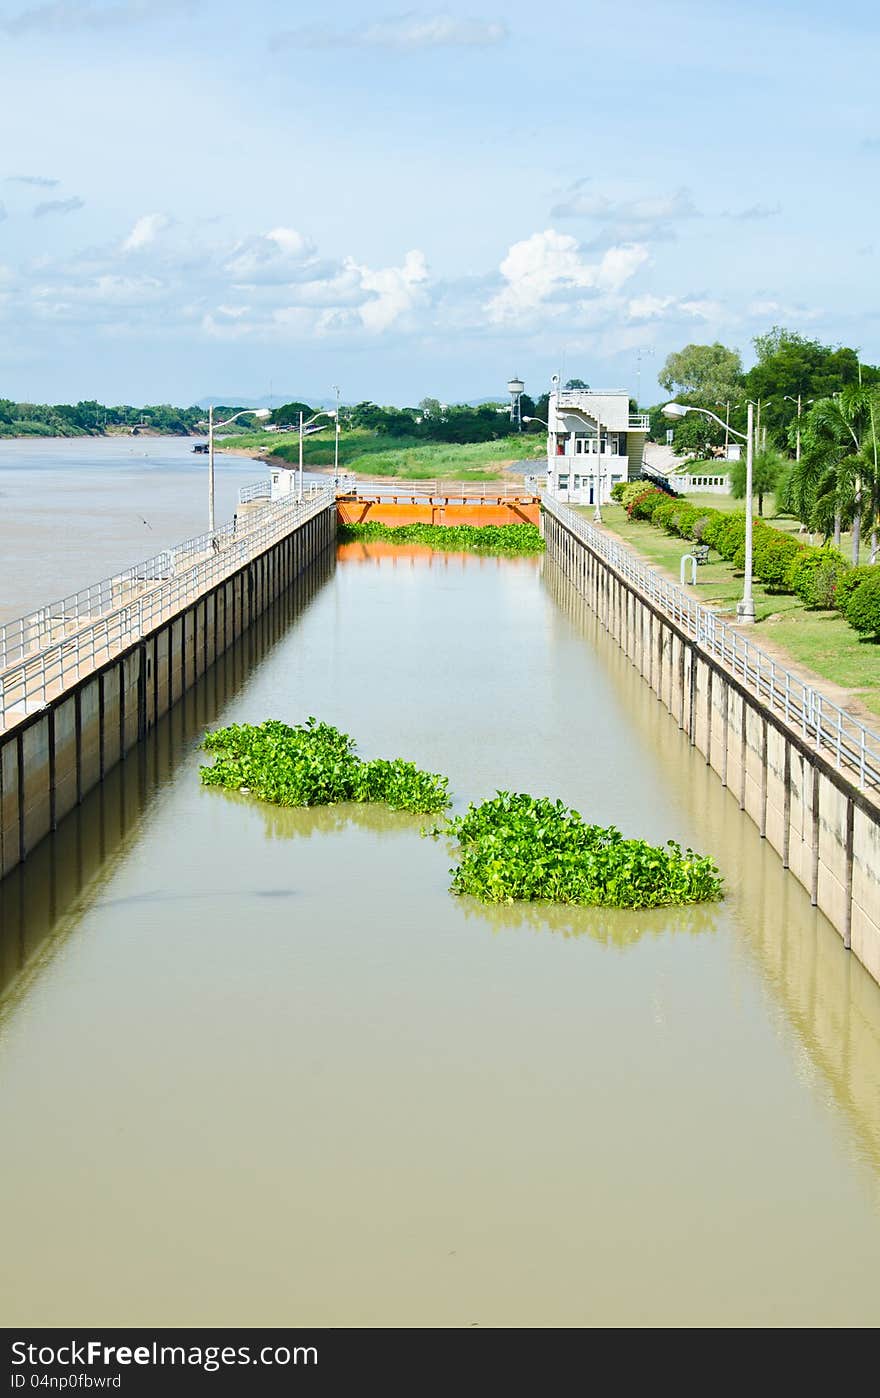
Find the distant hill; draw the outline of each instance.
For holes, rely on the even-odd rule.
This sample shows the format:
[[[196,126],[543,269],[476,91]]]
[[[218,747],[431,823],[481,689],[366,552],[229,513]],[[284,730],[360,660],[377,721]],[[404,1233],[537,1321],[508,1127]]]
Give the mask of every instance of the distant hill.
[[[196,405],[206,410],[211,404],[236,405],[247,405],[256,408],[268,407],[277,408],[286,403],[295,402],[304,402],[317,407],[335,407],[335,398],[330,396],[318,396],[292,392],[288,394],[278,393],[254,396],[238,393],[233,394],[227,393],[202,396],[194,401]],[[462,400],[466,405],[474,408],[489,404],[508,407],[510,402],[498,394],[490,396]],[[342,398],[343,405],[351,406],[354,400]]]
[[[305,396],[296,393],[284,394],[274,393],[270,395],[252,395],[237,393],[233,394],[226,393],[222,394],[206,395],[195,400],[196,405],[206,410],[212,405],[245,405],[255,408],[278,408],[287,403],[294,402],[304,402],[319,407],[335,406],[335,398],[325,396],[321,397]]]

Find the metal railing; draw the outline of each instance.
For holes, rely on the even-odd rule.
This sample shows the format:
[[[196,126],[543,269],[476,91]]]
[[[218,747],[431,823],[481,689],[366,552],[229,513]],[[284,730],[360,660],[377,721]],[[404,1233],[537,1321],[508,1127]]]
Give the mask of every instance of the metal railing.
[[[52,698],[176,614],[298,526],[335,502],[333,486],[318,490],[310,500],[279,503],[255,515],[253,528],[241,529],[233,520],[214,533],[198,536],[129,569],[3,627],[0,636],[0,731],[43,706]]]
[[[436,480],[390,481],[386,478],[345,480],[340,477],[339,492],[358,498],[416,499],[428,501],[432,499],[453,500],[465,502],[495,501],[532,495],[532,491],[519,484],[509,482],[493,483],[473,483]]]
[[[698,648],[719,662],[763,703],[779,715],[820,753],[829,758],[837,769],[846,769],[863,789],[880,790],[880,734],[872,730],[781,665],[737,630],[647,565],[640,563],[627,549],[590,526],[585,519],[544,492],[541,507],[689,635]]]
[[[260,480],[240,487],[238,497],[239,504],[244,504],[259,499],[271,499],[271,480]]]

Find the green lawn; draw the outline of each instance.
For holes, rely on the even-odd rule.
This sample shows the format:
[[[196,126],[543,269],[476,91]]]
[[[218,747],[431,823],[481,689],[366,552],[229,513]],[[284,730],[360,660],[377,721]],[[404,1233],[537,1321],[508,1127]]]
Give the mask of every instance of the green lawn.
[[[763,638],[783,648],[794,661],[809,667],[818,675],[856,693],[859,699],[873,712],[880,714],[880,644],[862,639],[837,612],[808,610],[796,596],[770,593],[762,583],[755,581],[753,587],[757,621],[753,634],[758,645]],[[679,577],[680,559],[689,549],[689,542],[642,521],[630,521],[621,505],[602,507],[605,525],[652,563]],[[704,603],[732,616],[742,592],[742,574],[712,551],[709,564],[699,567],[697,585],[692,591]],[[687,498],[697,503],[726,508],[730,497],[698,496]],[[774,525],[798,527],[796,521],[773,520]],[[581,507],[579,512],[592,519],[592,508]]]
[[[505,466],[524,459],[544,459],[546,452],[545,438],[539,435],[519,434],[488,443],[468,444],[427,444],[416,439],[396,438],[357,429],[339,435],[339,466],[358,475],[390,477],[414,480],[490,481],[497,478]],[[235,449],[257,449],[294,465],[298,462],[298,438],[296,434],[258,432],[237,437],[228,444]],[[305,439],[304,464],[307,469],[332,466],[334,462],[334,440],[332,432]]]

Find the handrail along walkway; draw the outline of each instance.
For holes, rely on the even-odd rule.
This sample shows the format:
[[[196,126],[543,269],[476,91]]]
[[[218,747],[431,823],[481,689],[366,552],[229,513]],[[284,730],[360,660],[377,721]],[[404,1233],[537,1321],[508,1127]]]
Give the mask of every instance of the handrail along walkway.
[[[215,532],[193,538],[144,562],[0,628],[0,732],[43,707],[66,688],[142,638],[290,533],[294,528],[333,505],[336,493],[331,485],[303,502],[281,502],[256,512],[252,528],[245,519],[230,522]]]
[[[584,518],[543,491],[541,497],[542,508],[687,633],[700,650],[716,659],[762,701],[836,766],[853,774],[862,790],[880,791],[880,736],[777,662],[737,630],[650,567],[637,561],[629,551],[592,527]]]

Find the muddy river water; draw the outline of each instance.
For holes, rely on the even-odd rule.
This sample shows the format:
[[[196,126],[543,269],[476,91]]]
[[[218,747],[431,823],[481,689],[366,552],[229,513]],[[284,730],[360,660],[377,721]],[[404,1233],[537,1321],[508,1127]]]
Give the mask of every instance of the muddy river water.
[[[598,1324],[873,1324],[880,1314],[880,993],[629,665],[546,562],[345,549],[325,561],[244,640],[0,890],[0,1087],[2,1226],[0,1314],[8,1324],[570,1326]],[[457,806],[506,787],[559,797],[593,819],[659,841],[672,837],[714,854],[727,879],[727,900],[710,908],[644,914],[486,907],[449,895],[449,851],[419,834],[423,820],[358,807],[293,813],[199,786],[197,741],[208,724],[313,715],[351,731],[364,755],[404,756],[449,775]]]

